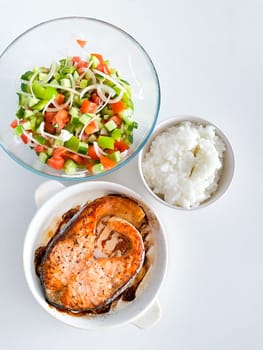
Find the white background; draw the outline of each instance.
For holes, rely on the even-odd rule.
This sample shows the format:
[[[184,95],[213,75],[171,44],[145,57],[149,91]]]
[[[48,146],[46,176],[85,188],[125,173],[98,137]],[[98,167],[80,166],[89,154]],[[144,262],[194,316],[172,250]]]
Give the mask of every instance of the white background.
[[[36,210],[33,200],[34,191],[45,179],[23,170],[0,149],[0,167],[1,171],[0,192],[1,233],[0,256],[0,350],[61,349],[119,349],[234,350],[259,350],[263,348],[263,291],[262,270],[263,266],[262,209],[262,154],[263,34],[263,1],[223,0],[140,1],[110,0],[91,1],[87,0],[69,1],[1,0],[0,23],[0,52],[20,33],[41,21],[55,17],[69,15],[82,15],[107,20],[127,31],[141,43],[151,56],[159,75],[161,85],[162,99],[159,121],[177,114],[193,114],[209,120],[223,130],[232,143],[236,160],[235,176],[231,188],[219,201],[207,208],[191,212],[175,211],[156,202],[145,190],[138,174],[137,159],[129,163],[127,167],[105,178],[128,186],[140,193],[158,212],[166,228],[169,247],[169,264],[167,276],[159,295],[163,313],[162,320],[153,329],[142,331],[130,325],[117,329],[90,331],[78,330],[60,323],[44,312],[32,297],[24,279],[22,263],[22,246],[27,227]],[[1,123],[11,120],[12,116],[1,116]]]

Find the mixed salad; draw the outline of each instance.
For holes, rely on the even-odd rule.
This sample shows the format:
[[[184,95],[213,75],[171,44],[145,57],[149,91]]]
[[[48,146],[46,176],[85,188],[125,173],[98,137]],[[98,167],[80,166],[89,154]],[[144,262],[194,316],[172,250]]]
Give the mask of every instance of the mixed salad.
[[[111,67],[109,63],[99,54],[93,53],[86,59],[79,57],[68,57],[52,63],[50,67],[40,67],[24,73],[21,77],[21,89],[18,93],[19,99],[19,107],[16,114],[16,118],[10,125],[14,130],[15,134],[19,137],[35,151],[40,161],[55,169],[64,171],[67,175],[71,175],[88,170],[89,174],[97,174],[112,168],[126,156],[133,141],[133,131],[138,125],[133,119],[134,106],[131,97],[131,91],[129,83],[120,77],[117,70]]]

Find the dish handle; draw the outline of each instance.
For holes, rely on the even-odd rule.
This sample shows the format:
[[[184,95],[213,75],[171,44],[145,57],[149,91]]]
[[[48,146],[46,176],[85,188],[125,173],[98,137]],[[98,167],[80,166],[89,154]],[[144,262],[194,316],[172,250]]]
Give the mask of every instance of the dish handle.
[[[149,308],[137,318],[132,322],[133,325],[141,329],[147,329],[153,327],[161,318],[161,307],[159,301],[156,299],[155,299]]]
[[[46,181],[43,183],[36,189],[34,198],[35,200],[36,206],[39,208],[43,204],[52,196],[66,187],[61,183],[57,181],[53,180],[49,180],[51,181]]]

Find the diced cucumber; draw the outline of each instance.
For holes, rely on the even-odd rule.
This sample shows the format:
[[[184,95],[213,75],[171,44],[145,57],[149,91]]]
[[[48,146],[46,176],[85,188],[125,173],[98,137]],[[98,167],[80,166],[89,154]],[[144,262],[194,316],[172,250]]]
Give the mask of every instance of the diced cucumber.
[[[83,78],[80,82],[80,88],[82,89],[86,88],[88,84],[88,80],[84,79]]]
[[[108,156],[108,157],[116,162],[120,162],[121,158],[121,154],[120,151],[116,151],[114,152]]]
[[[129,143],[127,144],[132,144],[133,142],[133,135],[127,135],[126,140],[125,138],[125,142]]]
[[[108,136],[109,134],[109,133],[106,128],[103,127],[100,131],[100,135]]]
[[[23,126],[24,130],[31,130],[31,125],[30,121],[26,121],[28,122],[23,123]]]
[[[75,174],[76,170],[77,170],[78,166],[72,159],[67,159],[64,164],[64,170],[66,174],[71,175]]]
[[[36,128],[37,117],[36,116],[32,116],[30,119],[31,130],[34,131],[35,131],[37,127]]]
[[[134,104],[132,100],[130,98],[127,102],[127,107],[133,110],[134,112]]]
[[[56,89],[52,87],[49,86],[47,87],[46,88],[44,99],[47,100],[49,100],[53,98],[54,97],[56,97],[58,93]]]
[[[26,106],[27,102],[27,96],[24,95],[20,93],[17,93],[17,94],[19,98],[19,105],[22,106]]]
[[[20,107],[16,113],[17,118],[22,119],[24,118],[25,114],[25,109],[22,107]]]
[[[79,148],[79,143],[80,143],[79,139],[75,136],[72,136],[69,140],[64,143],[64,146],[72,150],[77,152]]]
[[[88,142],[91,143],[92,143],[97,140],[97,137],[93,134],[88,137]]]
[[[83,154],[87,154],[88,150],[88,144],[84,142],[79,142],[79,145],[78,152]]]
[[[79,108],[75,107],[71,107],[69,111],[69,114],[72,116],[79,116],[80,112]]]
[[[35,140],[42,145],[46,143],[46,139],[43,137],[39,135],[34,135]]]
[[[74,73],[76,69],[76,66],[66,66],[61,69],[61,74],[65,75]]]
[[[100,63],[99,59],[95,56],[94,55],[90,55],[89,64],[90,62],[90,67],[92,68],[96,68]]]
[[[61,66],[65,66],[67,64],[67,60],[65,57],[64,59],[60,59],[60,61],[59,61],[61,65]]]
[[[21,89],[23,92],[30,93],[30,88],[28,84],[29,83],[21,83]]]
[[[130,100],[130,95],[126,92],[125,92],[122,97],[122,100],[125,104],[126,106]]]
[[[98,144],[101,148],[106,149],[112,149],[113,151],[114,147],[114,139],[112,137],[106,136],[101,136],[101,134],[98,138]]]
[[[78,78],[80,77],[77,71],[75,70],[73,74],[73,76],[74,80],[80,79]]]
[[[74,115],[74,116],[71,117],[71,122],[73,126],[77,126],[80,122],[80,118],[79,117]]]
[[[114,114],[112,110],[107,107],[104,107],[101,112],[102,112],[103,116],[106,115],[109,117],[113,116]]]
[[[79,125],[74,126],[74,128],[73,133],[74,131],[77,135],[78,134],[82,131],[83,127],[83,124],[81,123],[77,124]]]
[[[120,141],[121,139],[122,133],[120,129],[118,128],[117,128],[113,130],[111,134],[112,138],[115,140]]]
[[[28,110],[25,110],[24,117],[26,119],[31,117],[34,116],[34,112],[30,110],[26,109]]]
[[[43,73],[39,73],[39,77],[38,75],[39,81],[45,81],[47,79],[48,75],[49,74]]]
[[[60,84],[61,86],[71,88],[71,83],[70,79],[64,78],[62,79],[60,79]]]
[[[58,85],[59,83],[56,79],[52,79],[50,83],[50,84],[54,85]]]
[[[80,122],[84,125],[95,116],[93,115],[87,114],[83,114],[79,119]]]
[[[133,111],[131,108],[128,108],[118,113],[119,116],[125,121],[130,121],[131,117],[132,117]]]
[[[37,98],[44,99],[46,92],[46,88],[42,86],[35,81],[34,81],[32,85],[32,87],[34,94]]]
[[[14,130],[16,135],[19,136],[21,136],[23,134],[23,130],[24,130],[22,125],[17,125]]]
[[[97,174],[104,172],[104,166],[100,163],[96,164],[92,167],[92,173],[96,175]]]
[[[46,105],[48,102],[49,104],[49,100],[40,100],[37,104],[32,107],[33,110],[41,111]]]
[[[32,96],[30,96],[27,101],[29,107],[31,107],[37,104],[40,100]]]
[[[127,132],[131,133],[133,130],[134,129],[138,128],[138,123],[134,121],[132,121],[126,125],[126,128]]]
[[[50,86],[44,87],[42,86],[38,83],[34,81],[32,85],[32,88],[35,96],[40,99],[46,100],[50,101],[49,100],[53,98],[51,97],[56,97],[57,95],[58,94],[56,89]]]
[[[110,132],[116,128],[117,128],[117,127],[116,123],[112,120],[109,121],[104,125],[109,132]]]
[[[46,163],[49,157],[49,155],[45,152],[40,152],[38,156],[39,161],[43,163]]]
[[[62,146],[63,146],[63,141],[58,139],[55,139],[54,144],[59,147]]]
[[[103,124],[101,119],[99,119],[98,121],[98,125],[100,132],[102,129],[107,130],[104,128],[104,124]]]
[[[61,76],[60,74],[56,72],[55,74],[54,72],[54,77],[56,81],[60,81],[58,80],[62,77]]]
[[[52,147],[48,147],[50,148],[47,148],[47,152],[48,156],[52,156],[52,155],[54,151]]]
[[[28,71],[26,72],[22,75],[21,75],[20,79],[22,80],[26,80],[29,81],[33,74],[33,72],[32,71]]]
[[[80,98],[80,96],[76,95],[74,95],[73,100],[73,105],[79,107],[81,107],[82,102]]]

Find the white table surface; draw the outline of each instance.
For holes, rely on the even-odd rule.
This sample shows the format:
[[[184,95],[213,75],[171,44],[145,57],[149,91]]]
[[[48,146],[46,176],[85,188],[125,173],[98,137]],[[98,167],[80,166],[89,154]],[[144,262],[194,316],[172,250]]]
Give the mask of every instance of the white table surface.
[[[61,349],[132,349],[223,350],[263,349],[263,292],[262,269],[263,265],[262,210],[262,163],[263,21],[263,2],[259,0],[198,0],[127,1],[123,0],[102,0],[98,2],[86,0],[68,1],[1,0],[0,23],[0,52],[19,34],[38,22],[54,17],[70,15],[83,15],[107,20],[119,26],[130,33],[143,45],[153,59],[160,78],[162,99],[159,121],[177,114],[190,114],[206,118],[220,127],[232,142],[236,160],[235,176],[231,187],[224,197],[210,207],[192,212],[175,211],[159,204],[146,192],[138,174],[137,159],[129,163],[127,167],[103,179],[124,184],[139,192],[158,212],[166,228],[169,247],[169,263],[167,275],[159,295],[163,316],[157,326],[144,332],[131,325],[115,329],[90,331],[78,330],[65,325],[47,315],[34,300],[28,288],[23,274],[22,259],[22,246],[27,227],[36,210],[33,200],[33,192],[44,179],[21,168],[1,150],[0,155],[1,180],[0,185],[1,238],[0,251],[0,294],[1,298],[0,319],[0,350]],[[3,123],[8,116],[1,116]]]

